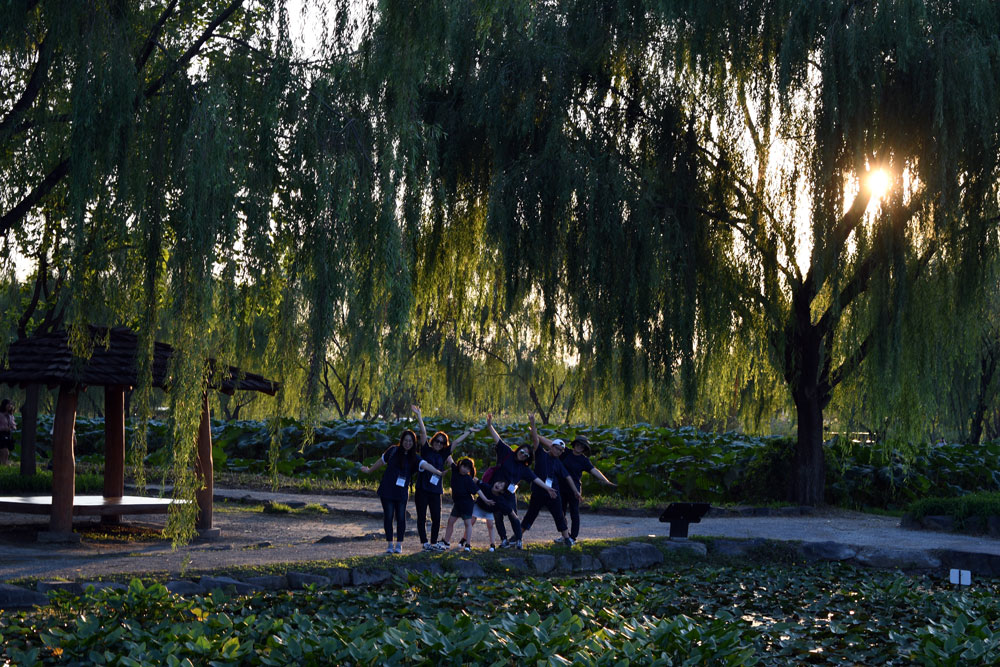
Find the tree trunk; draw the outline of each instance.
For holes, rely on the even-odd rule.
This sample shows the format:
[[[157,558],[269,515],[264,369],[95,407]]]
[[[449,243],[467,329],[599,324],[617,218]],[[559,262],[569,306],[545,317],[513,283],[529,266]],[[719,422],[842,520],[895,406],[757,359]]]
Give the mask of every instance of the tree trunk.
[[[798,391],[795,397],[798,421],[794,463],[793,500],[802,505],[821,505],[824,501],[825,479],[825,463],[823,447],[823,434],[822,430],[823,420],[822,408],[816,391]]]
[[[825,465],[823,447],[823,410],[829,399],[829,387],[828,383],[829,361],[824,354],[824,338],[817,326],[812,323],[810,304],[812,290],[805,286],[793,296],[792,318],[786,330],[785,373],[797,411],[797,439],[793,464],[792,500],[802,505],[820,505],[824,503],[825,479]]]
[[[22,420],[21,429],[21,451],[20,472],[21,476],[30,476],[36,474],[36,447],[37,421],[40,384],[30,384],[25,387],[25,400],[21,413]]]
[[[985,415],[988,408],[988,404],[992,396],[990,389],[996,369],[997,360],[993,349],[991,347],[986,353],[981,361],[980,387],[976,398],[976,402],[971,421],[969,443],[978,444],[982,437]]]

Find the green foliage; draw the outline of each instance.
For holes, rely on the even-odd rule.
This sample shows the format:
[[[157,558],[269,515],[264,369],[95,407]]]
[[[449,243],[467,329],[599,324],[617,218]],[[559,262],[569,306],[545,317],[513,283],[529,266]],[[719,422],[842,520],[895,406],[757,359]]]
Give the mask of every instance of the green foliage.
[[[1000,517],[1000,492],[980,492],[949,498],[935,497],[923,498],[912,503],[907,508],[907,513],[918,519],[928,516],[949,516],[955,519],[956,528],[970,530],[976,528],[978,533],[983,531],[990,517]]]
[[[18,466],[5,466],[0,468],[0,494],[51,494],[53,473],[49,471],[40,471],[33,475],[25,477],[20,475]],[[98,494],[103,493],[104,483],[102,474],[76,471],[75,480],[75,494]]]
[[[0,617],[1,657],[17,663],[173,664],[185,661],[217,664],[420,663],[525,663],[615,665],[624,662],[650,664],[784,665],[821,658],[833,664],[991,664],[1000,659],[999,616],[993,601],[1000,588],[995,580],[984,580],[972,591],[957,592],[929,578],[835,566],[769,566],[747,569],[694,564],[661,571],[567,579],[487,579],[471,583],[449,576],[408,575],[381,588],[267,593],[233,599],[224,594],[186,598],[170,595],[162,585],[133,582],[126,591],[92,591],[80,599],[63,593],[52,594],[52,607]]]

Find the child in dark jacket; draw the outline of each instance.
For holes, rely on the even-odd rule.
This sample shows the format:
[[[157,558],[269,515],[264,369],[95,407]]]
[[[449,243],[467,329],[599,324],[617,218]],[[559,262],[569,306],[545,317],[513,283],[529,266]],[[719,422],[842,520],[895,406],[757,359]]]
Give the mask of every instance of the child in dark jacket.
[[[450,541],[456,521],[462,520],[466,526],[461,548],[465,551],[472,551],[470,543],[474,509],[475,498],[480,497],[489,506],[493,505],[494,501],[487,499],[480,488],[476,477],[475,462],[470,458],[466,457],[453,464],[451,482],[453,501],[453,509],[447,526],[445,538],[443,542],[445,548],[450,548]]]

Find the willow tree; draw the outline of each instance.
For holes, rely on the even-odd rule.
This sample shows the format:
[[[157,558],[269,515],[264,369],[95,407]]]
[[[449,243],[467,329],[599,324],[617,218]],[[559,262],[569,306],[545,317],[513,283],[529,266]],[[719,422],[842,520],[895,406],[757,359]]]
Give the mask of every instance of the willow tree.
[[[965,305],[982,285],[982,269],[996,257],[998,121],[1000,117],[1000,7],[981,0],[941,3],[906,0],[891,2],[760,0],[752,2],[580,2],[557,3],[438,3],[417,10],[385,2],[373,40],[386,64],[387,98],[401,136],[410,137],[429,176],[422,191],[441,220],[463,201],[486,206],[487,232],[503,259],[506,308],[531,307],[536,293],[549,322],[560,309],[572,313],[580,351],[629,388],[636,376],[653,375],[667,388],[678,369],[689,407],[713,388],[718,406],[740,401],[745,415],[778,398],[793,405],[798,418],[794,495],[802,503],[823,502],[823,414],[835,392],[848,386],[881,406],[919,407],[920,388],[934,381],[915,373],[961,325]],[[876,199],[866,177],[881,169],[892,185]]]
[[[170,396],[175,438],[174,477],[179,496],[193,497],[192,463],[201,394],[207,390],[206,357],[249,366],[281,379],[283,394],[271,414],[305,411],[316,401],[322,359],[334,330],[334,309],[349,311],[353,329],[371,348],[391,347],[394,332],[404,330],[409,310],[409,258],[394,208],[391,138],[379,133],[367,90],[359,79],[347,2],[330,3],[323,51],[314,60],[297,59],[289,34],[289,17],[283,2],[232,0],[70,3],[21,0],[0,5],[0,223],[6,257],[22,254],[42,282],[52,273],[65,277],[61,297],[70,330],[81,331],[86,322],[136,327],[145,342],[146,384],[133,402],[140,417],[149,412],[149,365],[154,337],[178,344]],[[171,530],[182,538],[193,524],[190,516],[171,516]],[[140,462],[146,446],[140,437],[132,449]],[[10,332],[20,313],[4,313]],[[327,77],[317,83],[319,67]]]

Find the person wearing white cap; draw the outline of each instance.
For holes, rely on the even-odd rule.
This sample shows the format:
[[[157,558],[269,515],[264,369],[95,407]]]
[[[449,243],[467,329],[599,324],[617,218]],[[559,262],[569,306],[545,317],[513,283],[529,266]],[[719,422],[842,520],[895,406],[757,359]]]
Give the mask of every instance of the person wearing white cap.
[[[580,494],[568,472],[559,460],[559,456],[566,445],[562,440],[551,440],[540,438],[537,432],[533,413],[529,417],[531,429],[532,446],[535,450],[535,473],[545,486],[556,491],[556,497],[537,492],[533,486],[528,509],[522,522],[522,532],[528,531],[543,506],[547,508],[552,516],[557,529],[562,535],[561,543],[572,546],[576,541],[570,536],[562,504],[562,500],[559,496],[560,481],[565,480],[570,486],[572,493],[579,499]],[[537,447],[541,441],[544,447]]]

